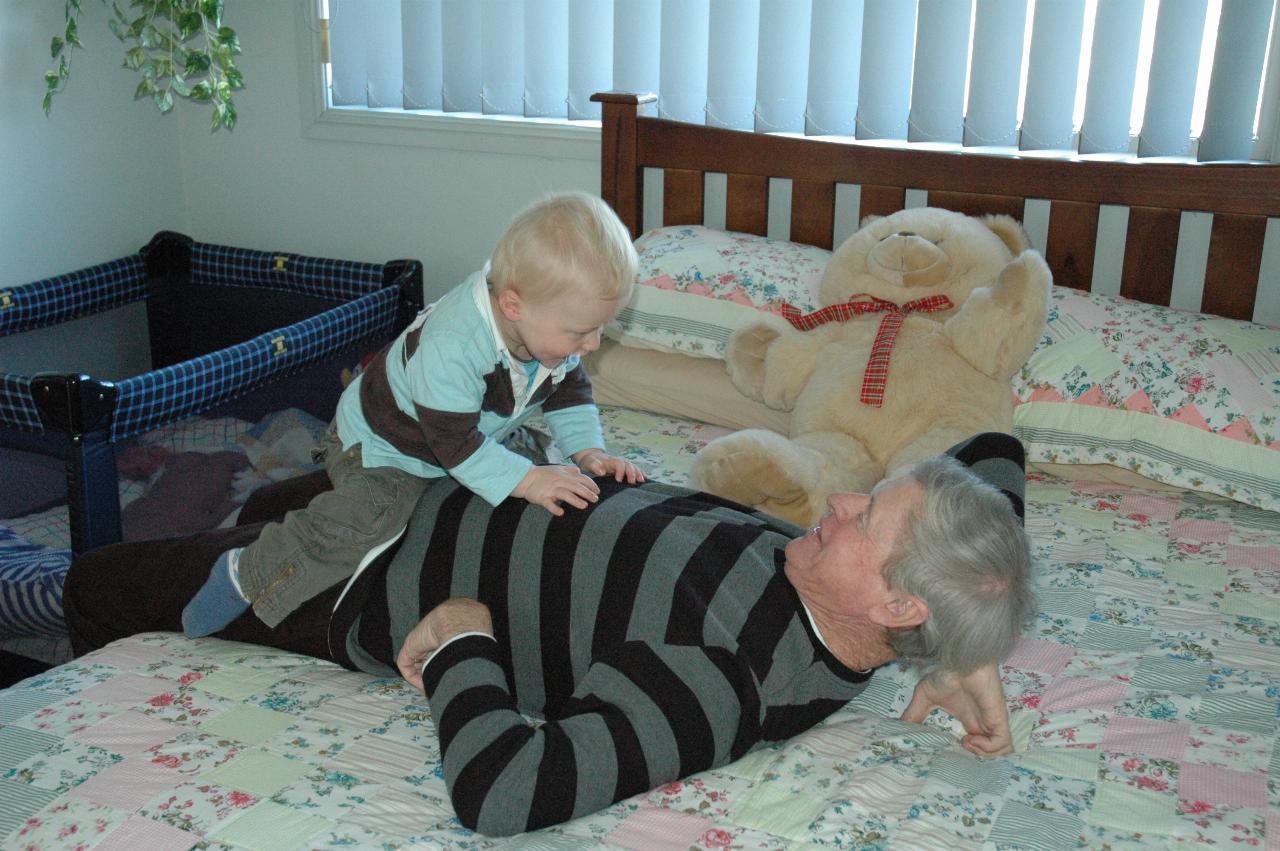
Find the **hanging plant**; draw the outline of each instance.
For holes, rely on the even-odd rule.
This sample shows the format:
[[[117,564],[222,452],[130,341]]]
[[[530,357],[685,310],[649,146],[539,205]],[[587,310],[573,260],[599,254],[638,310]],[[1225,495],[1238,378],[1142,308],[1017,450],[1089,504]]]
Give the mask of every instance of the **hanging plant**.
[[[119,2],[111,2],[110,30],[127,46],[123,64],[143,76],[135,91],[135,99],[150,97],[161,114],[172,111],[176,96],[212,105],[211,129],[234,128],[237,116],[231,93],[245,85],[233,57],[241,51],[236,31],[223,25],[223,0],[130,0],[127,14]],[[44,113],[49,115],[54,95],[61,90],[69,76],[74,47],[83,47],[79,34],[78,22],[81,12],[81,0],[65,0],[65,29],[51,40],[51,55],[59,64],[45,74],[46,90],[43,100]]]

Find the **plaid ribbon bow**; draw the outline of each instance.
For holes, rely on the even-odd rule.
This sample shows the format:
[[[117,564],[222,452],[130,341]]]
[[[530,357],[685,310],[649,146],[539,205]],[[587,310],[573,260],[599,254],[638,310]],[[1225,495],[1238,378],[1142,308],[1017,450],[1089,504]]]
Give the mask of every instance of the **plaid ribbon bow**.
[[[907,315],[914,312],[935,312],[952,308],[952,301],[944,295],[934,295],[907,302],[900,306],[891,301],[880,299],[865,293],[857,293],[847,302],[824,307],[816,311],[802,315],[799,310],[789,303],[782,303],[781,314],[795,328],[805,331],[833,321],[842,322],[861,315],[876,313],[886,313],[878,328],[868,361],[860,394],[860,402],[880,408],[884,400],[891,351],[899,331]]]

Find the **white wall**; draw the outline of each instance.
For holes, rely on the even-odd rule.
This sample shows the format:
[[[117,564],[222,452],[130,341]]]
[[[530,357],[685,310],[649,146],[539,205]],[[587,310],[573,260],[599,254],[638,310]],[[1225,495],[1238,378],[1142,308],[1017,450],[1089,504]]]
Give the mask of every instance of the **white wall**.
[[[149,102],[131,101],[136,75],[120,67],[124,48],[107,27],[109,8],[92,0],[84,1],[80,32],[86,48],[75,52],[68,88],[55,98],[50,117],[42,114],[43,73],[50,68],[49,40],[63,28],[63,3],[50,0],[0,0],[0,290],[134,253],[158,230],[187,228],[181,184],[178,124],[161,116]],[[25,336],[17,353],[0,342],[0,367],[7,371],[29,370],[31,362],[50,369],[91,368],[96,362],[135,363],[146,336],[107,332],[90,362],[77,359],[77,345],[83,338],[83,329],[62,328]]]
[[[107,27],[109,9],[94,0],[85,1],[80,30],[86,48],[75,52],[67,89],[55,98],[49,118],[42,113],[43,75],[50,67],[49,39],[63,27],[63,3],[46,0],[0,0],[0,254],[0,285],[18,284],[129,254],[141,247],[158,230],[186,227],[179,174],[178,124],[161,116],[149,101],[131,101],[137,75],[121,66],[124,48]]]
[[[376,262],[402,257],[419,258],[425,265],[428,297],[432,299],[481,266],[505,225],[518,209],[551,189],[599,190],[599,160],[509,155],[387,144],[331,141],[304,137],[304,93],[299,66],[307,67],[299,34],[306,8],[305,1],[227,4],[227,23],[237,29],[243,51],[238,61],[248,86],[234,96],[240,121],[233,132],[209,132],[208,111],[179,104],[186,204],[193,234],[202,241]]]

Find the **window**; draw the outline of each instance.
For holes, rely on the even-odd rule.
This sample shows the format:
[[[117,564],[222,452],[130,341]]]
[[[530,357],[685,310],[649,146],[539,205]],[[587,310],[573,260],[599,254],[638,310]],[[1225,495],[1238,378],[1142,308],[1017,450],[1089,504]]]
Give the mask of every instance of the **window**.
[[[495,119],[523,119],[543,127],[599,120],[590,94],[607,89],[656,92],[658,116],[733,128],[983,148],[1226,159],[1272,159],[1280,94],[1274,34],[1276,0],[734,0],[318,0],[318,33],[328,33],[327,52],[322,51],[325,109]]]

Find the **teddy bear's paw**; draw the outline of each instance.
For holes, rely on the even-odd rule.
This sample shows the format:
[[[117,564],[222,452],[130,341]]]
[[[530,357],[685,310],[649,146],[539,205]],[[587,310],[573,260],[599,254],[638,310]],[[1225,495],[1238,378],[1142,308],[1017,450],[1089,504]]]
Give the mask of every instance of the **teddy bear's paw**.
[[[1036,250],[1026,250],[1004,267],[992,291],[993,300],[998,304],[1004,306],[1011,306],[1027,298],[1032,294],[1038,295],[1047,292],[1052,275],[1041,255]]]
[[[691,483],[698,488],[725,498],[761,509],[790,520],[792,516],[804,517],[793,522],[805,522],[810,514],[808,488],[794,476],[792,467],[763,444],[776,441],[761,441],[748,430],[730,435],[708,444],[696,457],[691,472]],[[779,442],[787,439],[778,437]]]
[[[769,349],[781,333],[779,329],[764,323],[757,323],[738,330],[730,340],[726,352],[726,369],[735,386],[745,395],[758,401],[762,401],[766,375],[766,359]]]

